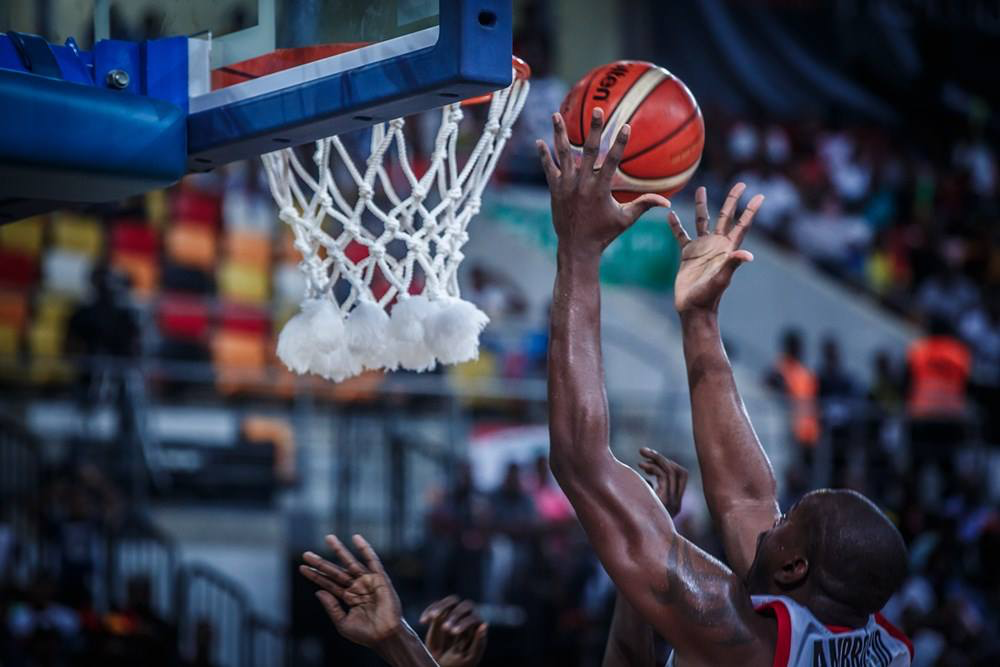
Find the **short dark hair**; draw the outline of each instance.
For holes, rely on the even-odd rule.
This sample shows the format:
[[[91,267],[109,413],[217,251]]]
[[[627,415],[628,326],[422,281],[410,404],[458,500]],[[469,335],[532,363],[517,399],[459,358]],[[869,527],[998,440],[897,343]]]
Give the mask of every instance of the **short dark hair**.
[[[812,526],[809,557],[816,582],[825,595],[861,613],[870,614],[878,612],[902,585],[907,573],[907,550],[903,539],[897,528],[877,506],[864,496],[854,491],[830,489],[808,493]]]

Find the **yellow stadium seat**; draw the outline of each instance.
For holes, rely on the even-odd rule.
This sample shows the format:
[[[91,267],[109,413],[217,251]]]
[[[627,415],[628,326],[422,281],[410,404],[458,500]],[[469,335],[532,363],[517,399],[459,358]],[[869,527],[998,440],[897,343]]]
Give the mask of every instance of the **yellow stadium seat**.
[[[0,247],[33,257],[37,257],[40,253],[44,242],[44,229],[45,217],[37,216],[13,223],[0,226]]]
[[[218,286],[220,294],[225,298],[235,301],[254,304],[261,304],[267,301],[269,297],[269,272],[260,267],[229,261],[225,261],[218,272]]]
[[[56,359],[62,357],[65,332],[65,328],[57,324],[48,322],[36,322],[31,326],[28,336],[29,351],[32,358],[41,358]]]
[[[19,353],[21,338],[20,328],[17,328],[8,324],[0,323],[0,363],[10,362],[15,361]]]
[[[52,292],[43,292],[36,297],[34,322],[63,327],[68,319],[72,314],[76,306],[74,301],[61,294]]]
[[[95,218],[64,212],[53,215],[53,230],[52,236],[54,246],[84,254],[96,260],[102,252],[104,240],[104,232],[100,222]]]
[[[164,228],[169,220],[169,210],[167,194],[165,190],[153,190],[145,194],[145,207],[146,217],[153,226],[159,229]]]

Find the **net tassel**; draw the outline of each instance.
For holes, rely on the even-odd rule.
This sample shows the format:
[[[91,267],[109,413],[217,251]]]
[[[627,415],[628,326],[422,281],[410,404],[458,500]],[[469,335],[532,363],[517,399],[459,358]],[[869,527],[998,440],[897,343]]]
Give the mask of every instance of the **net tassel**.
[[[381,369],[386,366],[389,343],[389,332],[390,318],[383,308],[374,302],[361,299],[351,312],[346,322],[347,345],[350,353],[367,369]]]
[[[440,302],[432,301],[422,295],[403,298],[394,305],[390,319],[389,330],[393,355],[392,364],[386,367],[393,368],[401,367],[405,369],[421,372],[432,370],[436,365],[435,356],[426,343],[427,338],[426,323],[438,310]]]
[[[324,374],[323,370],[331,370],[331,361],[328,357],[344,350],[345,335],[343,319],[334,304],[325,298],[312,298],[303,302],[299,312],[286,323],[279,335],[277,349],[277,355],[290,370],[299,374],[310,373]]]
[[[489,322],[489,317],[471,302],[457,297],[446,297],[441,299],[439,309],[424,323],[425,337],[428,348],[438,361],[445,364],[455,364],[477,359],[479,355],[479,340],[481,332]]]

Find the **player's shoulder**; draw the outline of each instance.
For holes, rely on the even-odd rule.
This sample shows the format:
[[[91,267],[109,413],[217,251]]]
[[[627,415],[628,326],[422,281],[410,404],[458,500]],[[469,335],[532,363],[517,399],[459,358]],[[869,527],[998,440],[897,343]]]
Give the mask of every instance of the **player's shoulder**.
[[[754,608],[757,613],[775,617],[777,624],[777,640],[775,648],[775,664],[784,667],[797,667],[821,664],[837,664],[837,656],[850,655],[866,655],[868,663],[888,667],[909,667],[915,654],[910,639],[881,614],[872,615],[865,626],[853,628],[826,625],[819,621],[806,606],[784,596],[754,596],[752,600]]]

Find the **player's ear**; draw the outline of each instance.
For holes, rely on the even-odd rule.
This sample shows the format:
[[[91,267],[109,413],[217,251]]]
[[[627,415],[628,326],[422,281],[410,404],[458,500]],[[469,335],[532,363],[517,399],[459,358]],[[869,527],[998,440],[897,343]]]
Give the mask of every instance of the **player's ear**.
[[[794,588],[803,583],[808,574],[810,565],[808,559],[799,555],[789,557],[783,562],[780,567],[774,574],[774,580],[777,585],[783,588]]]

